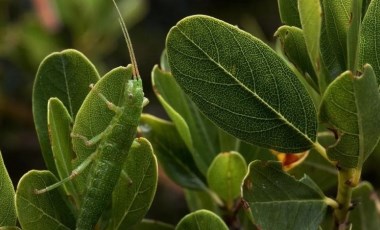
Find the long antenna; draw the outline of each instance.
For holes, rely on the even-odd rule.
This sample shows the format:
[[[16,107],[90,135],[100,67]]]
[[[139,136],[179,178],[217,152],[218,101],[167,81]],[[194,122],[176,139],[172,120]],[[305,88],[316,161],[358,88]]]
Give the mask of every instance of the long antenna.
[[[112,0],[118,13],[119,17],[119,21],[124,37],[128,48],[131,61],[132,65],[133,77],[135,80],[140,78],[140,75],[138,70],[137,63],[134,52],[130,37],[125,23],[123,19],[122,15],[115,1],[116,0]]]

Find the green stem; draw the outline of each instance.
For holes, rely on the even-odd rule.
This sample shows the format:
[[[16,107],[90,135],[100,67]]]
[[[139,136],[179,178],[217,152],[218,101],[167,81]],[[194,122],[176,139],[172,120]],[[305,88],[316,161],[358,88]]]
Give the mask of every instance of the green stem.
[[[336,163],[332,161],[328,158],[326,150],[319,142],[315,142],[314,145],[314,149],[325,159],[331,164],[335,166],[336,164]]]
[[[336,201],[338,202],[339,206],[339,207],[335,209],[334,213],[335,225],[335,229],[340,230],[344,230],[348,229],[348,219],[351,206],[352,191],[353,187],[352,181],[354,176],[356,173],[356,169],[350,169],[346,170],[342,168],[339,172],[338,177],[338,191]]]

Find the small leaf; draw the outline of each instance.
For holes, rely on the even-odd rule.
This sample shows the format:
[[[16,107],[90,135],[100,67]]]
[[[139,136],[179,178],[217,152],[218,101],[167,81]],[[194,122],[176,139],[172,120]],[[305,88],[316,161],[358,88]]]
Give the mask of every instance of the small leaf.
[[[364,72],[362,76],[354,76],[351,72],[347,71],[343,73],[327,88],[322,101],[319,115],[321,122],[326,122],[333,126],[339,133],[339,138],[336,144],[327,149],[327,153],[330,159],[338,162],[339,166],[345,168],[361,168],[364,162],[372,152],[378,143],[380,136],[380,116],[378,112],[380,109],[380,96],[374,72],[370,65],[364,65]]]
[[[50,98],[48,102],[48,125],[50,136],[51,142],[51,146],[55,162],[56,167],[60,178],[63,179],[69,177],[73,169],[72,161],[75,157],[75,154],[72,149],[71,137],[70,137],[72,122],[73,122],[66,108],[61,101],[57,98]],[[68,195],[72,196],[78,206],[79,204],[80,197],[77,191],[81,191],[80,186],[83,190],[83,184],[78,183],[79,181],[75,179],[67,182],[63,185]]]
[[[377,83],[380,84],[380,63],[377,57],[380,52],[380,44],[379,40],[380,32],[380,27],[378,27],[378,23],[376,23],[380,21],[380,7],[379,0],[372,0],[368,7],[367,13],[365,15],[361,26],[360,37],[360,67],[367,63],[371,65],[375,73],[377,79]]]
[[[84,136],[90,139],[99,134],[107,128],[115,114],[113,111],[108,108],[106,103],[99,97],[99,92],[103,94],[107,99],[117,105],[119,105],[123,97],[124,87],[127,81],[132,78],[131,66],[126,67],[119,67],[112,70],[104,76],[94,85],[93,89],[89,92],[76,116],[73,128],[72,133]],[[92,153],[96,150],[97,145],[90,146],[86,146],[83,140],[79,138],[72,138],[73,149],[77,156],[77,157],[73,162],[74,168],[78,165]],[[82,174],[77,177],[78,183],[83,183],[84,185],[88,170],[87,168]]]
[[[207,191],[203,191],[186,189],[185,188],[184,193],[188,208],[192,212],[203,209],[204,209],[214,212],[212,213],[220,214],[220,209],[214,200],[209,190]]]
[[[302,30],[296,27],[282,26],[276,31],[275,36],[279,37],[285,54],[289,61],[294,64],[297,69],[303,74],[311,85],[318,85],[318,80],[316,75],[308,53],[303,32]]]
[[[319,73],[321,69],[320,56],[320,41],[322,22],[322,11],[320,3],[320,0],[298,0],[298,6],[302,28],[305,39],[306,46],[309,54],[310,59],[316,73]]]
[[[0,227],[3,226],[12,226],[16,225],[16,221],[17,219],[14,198],[15,193],[12,182],[6,169],[2,156],[1,151],[0,153],[0,195],[1,193],[0,200]]]
[[[211,212],[207,210],[200,210],[195,212],[194,212],[187,215],[179,222],[176,228],[176,230],[217,230],[215,229],[222,230],[228,230],[228,228],[221,218],[212,212]]]
[[[245,179],[243,189],[243,196],[250,206],[252,214],[255,220],[255,224],[263,229],[292,229],[296,230],[311,229],[317,229],[325,214],[327,205],[325,204],[323,194],[309,177],[305,176],[299,181],[282,171],[281,163],[271,161],[267,162],[255,161],[249,165],[249,172]],[[274,217],[274,212],[277,215]]]
[[[130,228],[132,230],[174,230],[175,228],[175,227],[169,224],[154,220],[145,219],[141,220],[143,221]]]
[[[207,178],[208,183],[210,188],[222,199],[226,202],[227,208],[231,209],[233,208],[234,200],[241,196],[241,187],[243,179],[247,172],[247,167],[246,163],[244,159],[241,155],[236,152],[226,152],[218,155],[214,160],[210,166],[208,171]]]
[[[127,157],[121,177],[113,192],[112,207],[112,213],[113,229],[127,229],[141,221],[150,207],[156,191],[158,176],[157,162],[150,144],[149,141],[143,138],[138,138],[132,146]]]
[[[344,0],[340,1],[332,0],[323,0],[324,13],[324,17],[326,26],[326,30],[330,44],[331,44],[332,52],[334,52],[340,65],[342,69],[346,69],[347,63],[347,33],[351,18],[351,0]]]
[[[301,28],[300,15],[299,17],[298,6],[298,0],[278,0],[279,14],[280,14],[281,22],[289,26],[294,26],[296,27]]]
[[[188,147],[193,156],[195,162],[200,171],[205,175],[210,164],[215,156],[219,153],[218,132],[218,128],[202,115],[194,104],[182,90],[178,85],[173,77],[170,73],[162,71],[156,66],[155,66],[152,73],[152,82],[156,95],[176,127],[180,135]]]
[[[16,205],[19,221],[23,230],[32,230],[39,229],[43,230],[56,229],[75,229],[75,220],[73,215],[65,200],[63,201],[61,187],[39,195],[35,194],[35,189],[41,189],[58,181],[55,176],[49,171],[38,171],[32,170],[25,174],[20,180],[17,188],[16,197]]]
[[[357,205],[354,208],[350,215],[349,219],[352,224],[352,229],[368,230],[377,229],[380,225],[380,214],[377,205],[380,201],[378,196],[376,192],[373,188],[371,184],[367,182],[363,182],[353,190],[352,199]]]
[[[53,53],[45,58],[41,63],[38,70],[34,84],[32,97],[33,103],[33,113],[36,129],[40,143],[41,149],[47,168],[57,176],[58,176],[49,140],[47,121],[47,106],[48,100],[52,97],[56,97],[60,99],[68,110],[71,117],[75,118],[77,112],[89,90],[89,85],[98,81],[99,77],[97,71],[91,62],[82,54],[75,50],[63,50],[65,51]]]
[[[191,154],[179,134],[173,123],[168,122],[147,114],[143,114],[140,121],[141,123],[140,129],[142,133],[152,144],[156,155],[167,175],[176,183],[185,188],[206,190],[206,185],[204,184],[202,174],[198,171]]]
[[[315,140],[317,127],[315,109],[312,101],[306,90],[296,76],[280,57],[265,44],[244,31],[217,19],[206,16],[197,15],[188,17],[182,20],[169,32],[166,45],[171,69],[174,76],[181,87],[204,114],[218,126],[239,139],[250,143],[284,152],[300,152],[311,148]]]

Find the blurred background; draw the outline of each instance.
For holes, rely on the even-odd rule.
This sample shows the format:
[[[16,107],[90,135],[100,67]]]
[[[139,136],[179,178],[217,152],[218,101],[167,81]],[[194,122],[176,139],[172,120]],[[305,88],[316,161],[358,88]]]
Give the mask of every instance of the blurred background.
[[[34,78],[40,63],[49,53],[69,48],[77,49],[86,55],[95,65],[101,76],[116,66],[130,64],[127,48],[124,41],[113,4],[111,0],[0,0],[0,147],[6,166],[15,185],[23,174],[32,169],[45,169],[34,127],[32,116],[31,97]],[[150,73],[154,65],[158,63],[165,44],[166,33],[181,19],[192,14],[205,14],[213,16],[240,27],[267,42],[273,44],[274,40],[273,34],[280,25],[276,0],[143,0],[117,0],[118,4],[127,23],[144,83],[144,90],[151,103],[143,111],[165,118],[166,116],[161,107],[157,102],[150,85]],[[186,206],[183,201],[180,189],[162,175],[157,196],[154,202],[150,216],[170,223],[176,223],[186,212]]]

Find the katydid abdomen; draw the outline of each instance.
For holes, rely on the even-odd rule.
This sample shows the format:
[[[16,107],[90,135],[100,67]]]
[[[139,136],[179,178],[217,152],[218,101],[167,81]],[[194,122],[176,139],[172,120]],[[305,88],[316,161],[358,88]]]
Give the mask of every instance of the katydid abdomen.
[[[109,107],[115,111],[115,115],[104,132],[100,134],[101,138],[98,144],[94,161],[87,179],[87,186],[85,195],[81,205],[77,222],[77,230],[88,230],[92,229],[99,219],[102,213],[112,199],[112,192],[120,176],[121,170],[126,157],[135,137],[140,116],[143,106],[143,99],[144,101],[141,79],[137,80],[129,80],[126,86],[123,99],[119,106]]]

